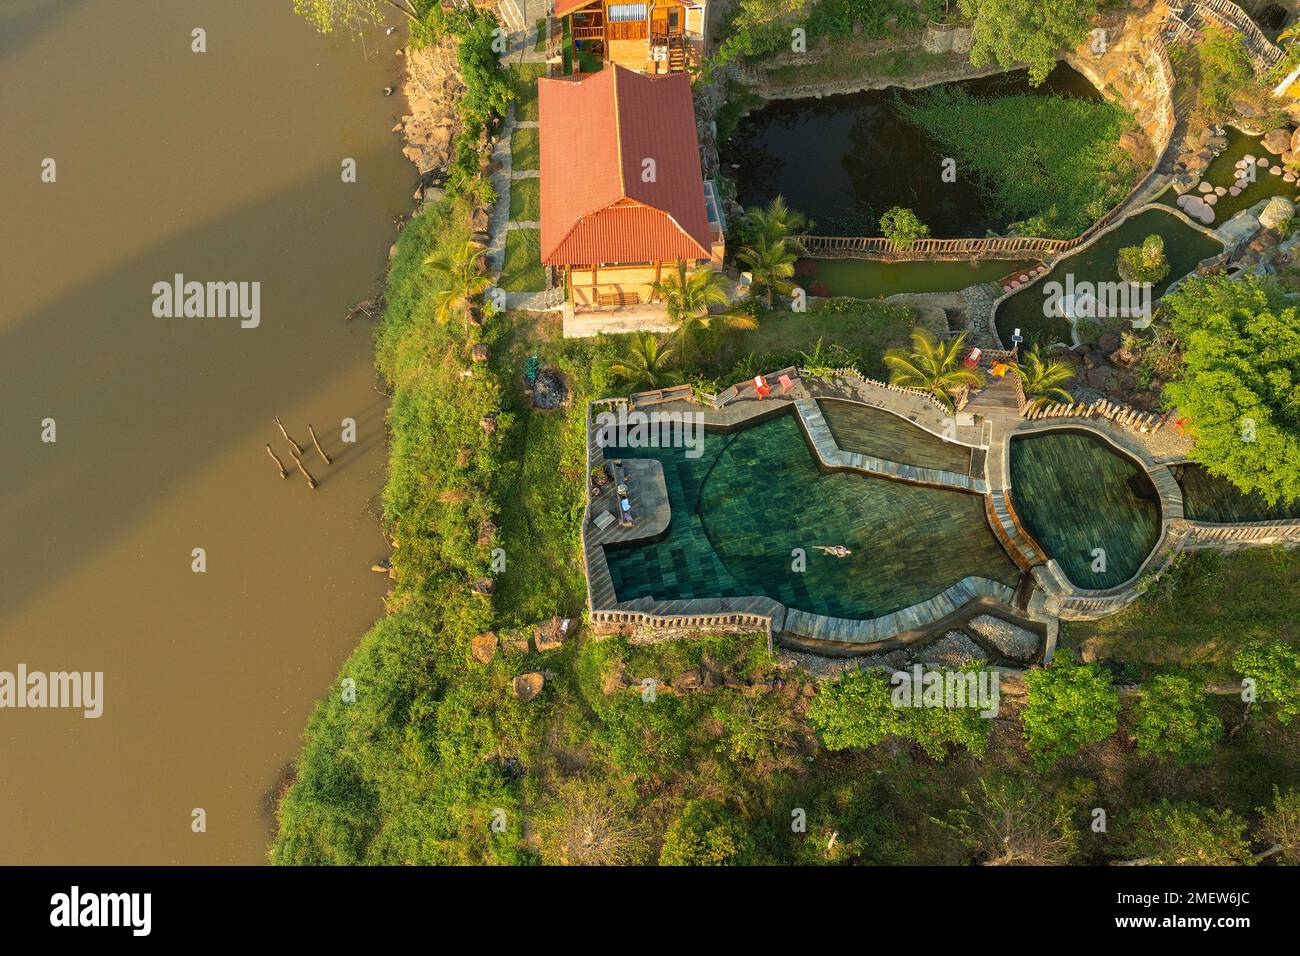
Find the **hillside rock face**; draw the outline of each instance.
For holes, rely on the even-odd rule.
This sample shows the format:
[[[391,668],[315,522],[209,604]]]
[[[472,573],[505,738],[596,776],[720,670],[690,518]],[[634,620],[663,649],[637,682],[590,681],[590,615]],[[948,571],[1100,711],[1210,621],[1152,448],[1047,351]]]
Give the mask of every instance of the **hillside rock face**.
[[[405,68],[399,87],[408,104],[408,113],[402,116],[397,128],[402,134],[406,143],[403,153],[416,166],[422,175],[446,172],[452,158],[452,142],[459,128],[457,104],[465,88],[457,74],[454,41],[445,40],[424,48],[407,51]]]

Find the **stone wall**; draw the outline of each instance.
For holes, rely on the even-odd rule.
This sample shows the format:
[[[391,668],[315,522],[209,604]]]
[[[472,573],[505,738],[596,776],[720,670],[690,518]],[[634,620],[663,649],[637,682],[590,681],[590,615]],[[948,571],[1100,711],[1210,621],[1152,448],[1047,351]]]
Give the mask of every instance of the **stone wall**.
[[[968,54],[973,43],[973,27],[965,24],[943,24],[931,22],[927,24],[921,39],[921,48],[928,53],[952,53],[963,55]]]

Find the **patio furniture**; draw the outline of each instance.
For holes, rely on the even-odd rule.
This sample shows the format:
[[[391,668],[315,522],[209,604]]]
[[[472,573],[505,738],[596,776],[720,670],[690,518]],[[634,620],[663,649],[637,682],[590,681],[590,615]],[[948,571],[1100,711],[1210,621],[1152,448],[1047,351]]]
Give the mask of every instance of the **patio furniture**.
[[[781,386],[781,394],[785,394],[793,388],[793,383],[788,375],[782,374],[779,378],[779,382]]]
[[[736,386],[732,386],[717,395],[715,402],[715,407],[720,408],[724,407],[734,401],[738,396],[738,390]]]
[[[599,530],[604,530],[614,523],[615,519],[612,513],[606,510],[602,510],[593,518],[593,522]]]

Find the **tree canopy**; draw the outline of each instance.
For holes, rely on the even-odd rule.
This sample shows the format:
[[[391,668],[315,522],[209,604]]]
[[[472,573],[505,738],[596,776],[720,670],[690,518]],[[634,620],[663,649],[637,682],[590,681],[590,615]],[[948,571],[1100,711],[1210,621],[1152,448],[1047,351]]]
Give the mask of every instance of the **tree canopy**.
[[[1097,12],[1098,0],[960,0],[961,13],[975,22],[970,58],[973,65],[982,67],[993,61],[1008,69],[1028,64],[1031,83],[1036,85],[1042,82],[1055,66],[1060,51],[1079,44],[1089,32],[1088,19]]]
[[[1077,752],[1086,745],[1101,741],[1116,731],[1118,723],[1119,700],[1108,676],[1094,665],[1057,662],[1044,669],[1031,670],[1026,676],[1028,699],[1021,715],[1028,750],[1042,763],[1049,764]]]
[[[1243,492],[1257,492],[1271,504],[1300,498],[1300,312],[1273,280],[1252,277],[1237,282],[1218,276],[1191,280],[1166,299],[1171,329],[1183,345],[1183,374],[1165,388],[1166,399],[1176,407],[1196,440],[1192,455],[1212,474],[1228,479]]]

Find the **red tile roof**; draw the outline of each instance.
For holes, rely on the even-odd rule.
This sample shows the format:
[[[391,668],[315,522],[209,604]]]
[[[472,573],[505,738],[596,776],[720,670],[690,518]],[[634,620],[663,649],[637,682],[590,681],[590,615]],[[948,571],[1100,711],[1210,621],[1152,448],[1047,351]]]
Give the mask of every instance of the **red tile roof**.
[[[562,17],[571,12],[592,4],[595,0],[556,0],[555,5],[555,10],[553,16],[557,18]]]
[[[681,73],[652,78],[612,64],[601,71],[580,79],[539,79],[541,210],[541,260],[549,266],[707,258],[709,254],[709,233],[689,76]],[[654,160],[652,182],[642,180],[646,160]]]

